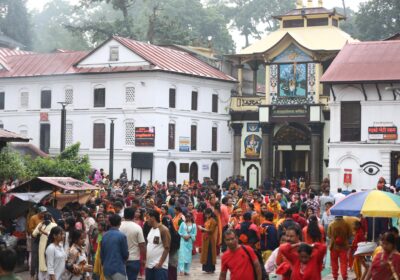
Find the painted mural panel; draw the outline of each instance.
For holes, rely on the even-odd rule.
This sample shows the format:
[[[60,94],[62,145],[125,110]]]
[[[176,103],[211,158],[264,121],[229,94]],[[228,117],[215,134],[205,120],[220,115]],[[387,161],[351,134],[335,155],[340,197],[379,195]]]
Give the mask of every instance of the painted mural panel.
[[[279,97],[306,97],[307,93],[307,64],[303,63],[300,64],[295,63],[291,64],[279,64]]]
[[[293,44],[291,44],[281,53],[272,61],[275,63],[283,63],[304,62],[309,62],[313,61],[312,58],[303,51],[300,48]]]
[[[248,158],[259,158],[260,156],[262,141],[261,137],[258,137],[260,136],[253,134],[251,134],[247,136],[244,141],[245,153],[245,157]]]

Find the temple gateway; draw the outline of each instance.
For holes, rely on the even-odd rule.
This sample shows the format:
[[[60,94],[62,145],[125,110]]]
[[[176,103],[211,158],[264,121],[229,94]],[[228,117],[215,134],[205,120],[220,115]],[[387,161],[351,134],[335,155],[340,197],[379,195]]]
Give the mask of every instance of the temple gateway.
[[[267,178],[295,178],[303,177],[314,190],[319,188],[322,177],[327,175],[328,159],[328,150],[325,144],[329,142],[329,132],[330,114],[328,106],[330,87],[320,84],[320,79],[338,53],[346,43],[356,41],[340,29],[340,22],[346,18],[334,10],[325,9],[321,0],[314,4],[312,0],[307,2],[306,7],[301,0],[296,3],[297,7],[283,15],[275,16],[279,21],[279,29],[269,34],[264,38],[245,48],[235,55],[229,57],[237,63],[239,85],[233,97],[230,110],[232,121],[230,125],[234,133],[234,175],[243,175],[251,188],[255,188]],[[245,69],[252,69],[252,84],[246,83]],[[259,84],[265,77],[265,91]]]

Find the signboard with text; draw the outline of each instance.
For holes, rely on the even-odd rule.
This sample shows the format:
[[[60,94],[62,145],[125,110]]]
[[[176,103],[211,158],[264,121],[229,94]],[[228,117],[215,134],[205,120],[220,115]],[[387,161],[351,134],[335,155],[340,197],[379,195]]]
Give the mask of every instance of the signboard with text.
[[[190,137],[179,137],[179,151],[182,152],[190,152]]]
[[[398,127],[392,126],[374,126],[368,128],[368,136],[369,140],[396,140],[398,139],[397,128]]]
[[[153,127],[135,127],[135,146],[148,147],[154,147],[155,137],[155,128]]]

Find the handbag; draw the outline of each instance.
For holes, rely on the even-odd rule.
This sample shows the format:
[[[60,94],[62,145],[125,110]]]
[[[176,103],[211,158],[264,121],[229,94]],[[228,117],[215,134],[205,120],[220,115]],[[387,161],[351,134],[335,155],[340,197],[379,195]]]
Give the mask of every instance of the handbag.
[[[254,279],[256,280],[257,278],[256,268],[255,267],[252,259],[249,252],[248,251],[243,244],[242,246],[241,244],[241,247],[245,252],[247,255],[249,259],[253,269]]]

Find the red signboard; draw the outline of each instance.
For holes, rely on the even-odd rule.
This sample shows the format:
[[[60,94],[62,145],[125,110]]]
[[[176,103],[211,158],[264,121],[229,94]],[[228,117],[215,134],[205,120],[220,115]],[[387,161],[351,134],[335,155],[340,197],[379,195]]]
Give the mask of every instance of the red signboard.
[[[46,112],[41,112],[40,115],[40,121],[48,121],[49,120],[48,117],[48,113]]]
[[[398,140],[397,127],[391,126],[377,126],[375,127],[369,127],[368,129],[369,139],[372,140]]]
[[[135,146],[150,147],[154,147],[155,137],[155,128],[153,127],[136,127],[135,130]]]
[[[351,185],[352,181],[352,169],[344,169],[344,184],[347,185]]]

